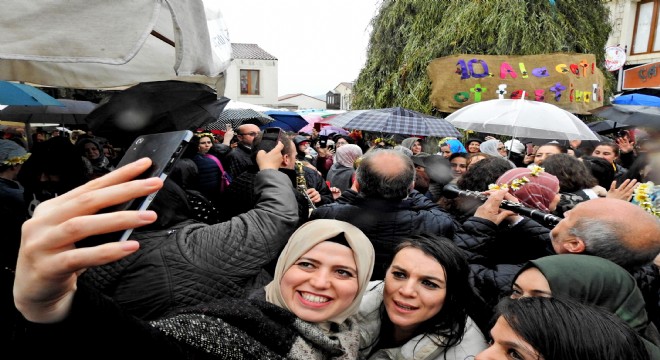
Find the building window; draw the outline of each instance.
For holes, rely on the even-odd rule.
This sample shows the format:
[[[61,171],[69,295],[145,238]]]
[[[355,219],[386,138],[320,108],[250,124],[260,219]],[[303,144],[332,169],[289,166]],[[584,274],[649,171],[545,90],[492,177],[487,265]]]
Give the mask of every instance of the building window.
[[[259,70],[240,70],[240,77],[241,95],[258,95],[260,94]]]
[[[638,3],[635,24],[633,43],[631,54],[641,54],[655,52],[660,52],[660,28],[658,25],[658,13],[660,10],[660,0],[643,0]]]

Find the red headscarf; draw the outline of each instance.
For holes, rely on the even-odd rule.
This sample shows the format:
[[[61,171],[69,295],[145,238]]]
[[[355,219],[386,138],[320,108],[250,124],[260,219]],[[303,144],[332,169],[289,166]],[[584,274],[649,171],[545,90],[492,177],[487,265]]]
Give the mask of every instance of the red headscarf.
[[[549,212],[549,206],[559,192],[559,181],[557,177],[546,172],[527,168],[516,168],[506,172],[498,178],[497,185],[507,184],[510,193],[520,200],[524,205],[544,211]],[[512,186],[515,180],[519,180],[525,183],[516,186]],[[513,189],[519,187],[517,191]],[[527,182],[523,178],[528,180]]]

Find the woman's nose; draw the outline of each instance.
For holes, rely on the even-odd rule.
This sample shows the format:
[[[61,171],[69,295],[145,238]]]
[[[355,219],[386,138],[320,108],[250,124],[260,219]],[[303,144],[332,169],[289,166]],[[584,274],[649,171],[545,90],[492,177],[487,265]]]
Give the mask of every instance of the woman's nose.
[[[322,270],[315,271],[310,280],[310,284],[316,288],[323,289],[329,287],[330,282],[329,279],[330,274],[325,270],[320,269]]]
[[[404,296],[411,297],[415,296],[416,294],[415,286],[413,281],[406,281],[403,285],[402,283],[399,289],[399,293]]]

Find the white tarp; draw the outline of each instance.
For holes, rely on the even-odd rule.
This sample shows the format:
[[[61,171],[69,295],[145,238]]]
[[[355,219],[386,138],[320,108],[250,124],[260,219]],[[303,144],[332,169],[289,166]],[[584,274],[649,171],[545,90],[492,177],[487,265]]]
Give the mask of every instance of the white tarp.
[[[204,83],[216,88],[219,94],[224,94],[224,85],[220,88],[216,85],[224,82],[223,73],[231,62],[231,47],[227,29],[217,0],[58,0],[45,1],[5,0],[0,13],[0,79],[25,82],[39,85],[86,89],[105,89],[131,86],[141,82],[173,79]]]

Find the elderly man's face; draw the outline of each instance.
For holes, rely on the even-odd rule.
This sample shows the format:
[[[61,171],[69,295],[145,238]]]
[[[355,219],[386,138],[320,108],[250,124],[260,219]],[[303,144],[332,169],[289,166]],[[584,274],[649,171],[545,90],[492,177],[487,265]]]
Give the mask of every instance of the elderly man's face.
[[[550,232],[553,248],[557,254],[568,253],[569,251],[562,245],[573,237],[569,232],[575,225],[577,219],[586,215],[589,215],[589,211],[585,211],[584,206],[577,205],[571,210],[564,213],[564,219],[559,222]]]

